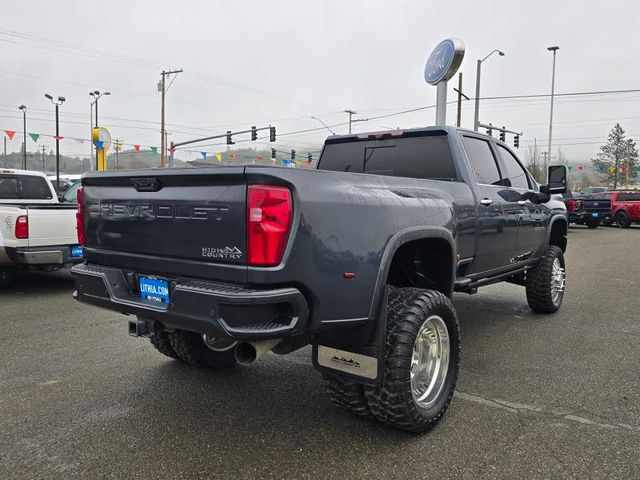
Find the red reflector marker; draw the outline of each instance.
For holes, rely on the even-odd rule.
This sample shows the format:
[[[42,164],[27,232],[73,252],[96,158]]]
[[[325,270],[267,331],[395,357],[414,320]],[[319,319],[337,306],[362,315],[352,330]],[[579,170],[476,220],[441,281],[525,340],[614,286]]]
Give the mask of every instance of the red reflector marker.
[[[83,187],[79,187],[77,191],[77,202],[76,223],[78,243],[83,246],[85,246],[86,240],[84,226],[84,194]]]
[[[18,239],[29,239],[29,232],[28,215],[21,215],[16,218],[15,229],[15,237]]]
[[[248,264],[254,266],[275,266],[281,262],[291,228],[292,212],[291,191],[285,187],[266,185],[249,185],[247,199],[247,252]]]
[[[344,272],[343,274],[343,278],[346,280],[350,280],[355,278],[356,277],[356,273],[354,272]]]

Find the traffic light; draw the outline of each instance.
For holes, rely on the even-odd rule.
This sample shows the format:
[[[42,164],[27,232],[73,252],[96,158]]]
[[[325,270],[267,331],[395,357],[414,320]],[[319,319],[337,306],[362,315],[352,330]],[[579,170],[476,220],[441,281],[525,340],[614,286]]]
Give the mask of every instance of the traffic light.
[[[514,146],[515,148],[519,148],[519,135],[515,135],[514,138]]]
[[[275,148],[271,148],[271,157],[272,159],[276,159],[276,150]]]
[[[257,139],[257,131],[256,126],[252,126],[251,129],[251,139],[252,141],[256,141]]]
[[[270,135],[270,142],[275,142],[276,140],[276,128],[272,126],[269,127]]]
[[[226,136],[226,144],[229,145],[235,144],[236,143],[232,141],[231,131],[227,131]]]
[[[491,126],[487,127],[486,132],[486,133],[488,136],[492,136],[492,129]]]
[[[503,125],[502,130],[500,130],[500,136],[499,134],[500,141],[505,142],[506,138],[506,133],[504,129],[505,128]]]
[[[308,153],[307,157],[307,161],[308,163],[312,163],[312,154],[310,153]]]
[[[291,160],[295,160],[296,155],[296,151],[297,150],[293,149],[291,151]]]

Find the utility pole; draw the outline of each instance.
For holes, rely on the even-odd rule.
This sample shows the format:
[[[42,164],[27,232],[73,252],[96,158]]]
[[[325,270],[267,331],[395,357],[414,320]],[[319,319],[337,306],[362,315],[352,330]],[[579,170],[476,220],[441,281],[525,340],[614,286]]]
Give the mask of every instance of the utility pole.
[[[166,77],[174,74],[176,75],[184,70],[178,68],[178,70],[164,71],[164,69],[161,73],[161,81],[159,85],[159,88],[161,92],[161,162],[160,166],[165,169],[166,165],[166,145],[165,122],[165,113],[166,93],[170,85],[166,87]]]
[[[17,108],[22,111],[23,115],[23,140],[22,163],[22,169],[27,171],[27,164],[26,143],[26,134],[27,136],[26,129],[27,131],[26,122],[26,115],[27,107],[23,104]]]
[[[4,142],[4,168],[7,168],[7,153],[6,140],[6,136],[7,135],[3,136]]]
[[[462,97],[469,101],[469,97],[462,93],[462,72],[460,72],[458,79],[458,88],[453,90],[458,93],[457,108],[457,127],[461,127],[461,117]]]
[[[119,152],[122,144],[121,144],[119,140],[116,139],[114,145],[116,156],[116,162],[115,169],[118,170],[119,168]]]
[[[45,145],[40,145],[40,146],[42,150],[42,157],[41,155],[42,163],[42,172],[45,173],[46,173],[45,162]]]
[[[554,103],[555,81],[556,52],[559,48],[558,46],[547,47],[548,51],[553,51],[553,59],[552,78],[551,93],[550,116],[549,132],[548,143],[548,149],[549,159],[551,158],[552,138],[553,111]],[[545,163],[545,171],[547,166]]]
[[[355,113],[356,114],[358,113],[350,109],[347,109],[343,111],[348,114],[349,118],[349,126],[348,133],[351,134],[352,132],[352,117]]]

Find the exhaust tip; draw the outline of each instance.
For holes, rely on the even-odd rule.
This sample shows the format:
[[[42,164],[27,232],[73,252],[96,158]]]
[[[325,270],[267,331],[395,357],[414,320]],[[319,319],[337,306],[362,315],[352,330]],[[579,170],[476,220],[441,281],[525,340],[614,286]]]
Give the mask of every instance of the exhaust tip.
[[[252,364],[257,358],[257,353],[256,349],[253,344],[246,342],[241,342],[236,346],[235,353],[236,359],[240,364],[247,365]]]

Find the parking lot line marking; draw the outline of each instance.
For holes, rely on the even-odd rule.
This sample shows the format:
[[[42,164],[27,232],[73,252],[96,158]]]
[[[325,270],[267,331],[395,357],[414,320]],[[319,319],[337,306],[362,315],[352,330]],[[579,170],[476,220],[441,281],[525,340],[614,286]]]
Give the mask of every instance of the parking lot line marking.
[[[472,394],[460,391],[456,391],[453,396],[459,399],[483,405],[489,407],[508,411],[510,413],[552,417],[559,418],[568,421],[596,427],[598,428],[617,429],[634,432],[640,432],[640,427],[631,425],[626,423],[610,424],[571,414],[570,412],[558,408],[546,409],[542,407],[505,401],[505,400],[486,398],[476,394]]]

